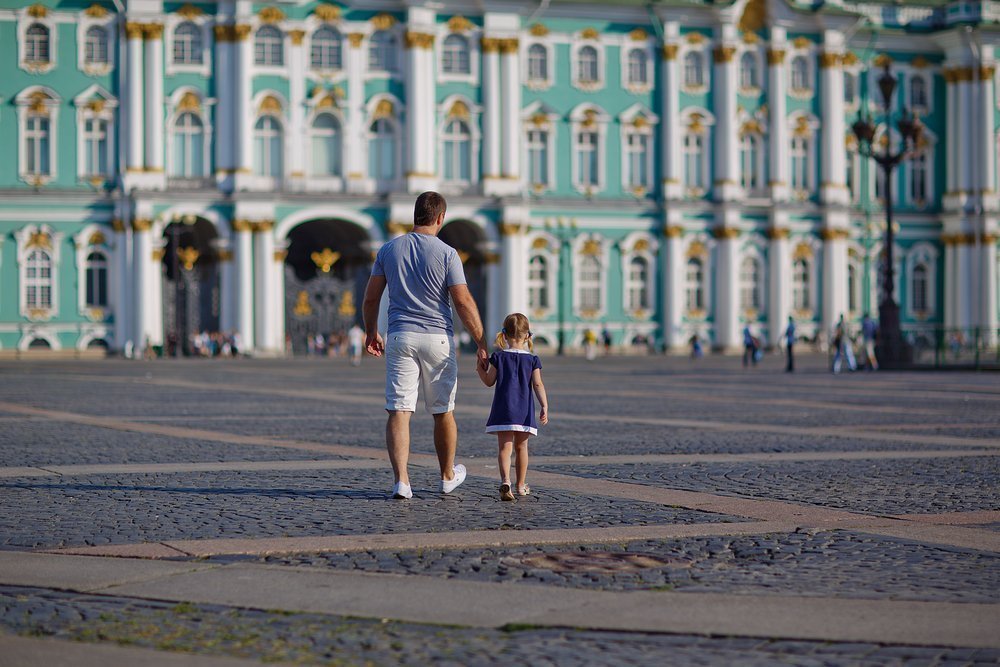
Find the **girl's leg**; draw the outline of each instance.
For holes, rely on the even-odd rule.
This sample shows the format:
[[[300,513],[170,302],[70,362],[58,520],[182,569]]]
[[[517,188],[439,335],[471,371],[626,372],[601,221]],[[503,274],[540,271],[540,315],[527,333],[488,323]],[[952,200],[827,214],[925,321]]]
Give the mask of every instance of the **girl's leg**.
[[[520,493],[526,486],[526,477],[528,465],[528,440],[531,434],[523,432],[516,432],[514,435],[514,445],[516,449],[516,478],[517,488]]]
[[[511,455],[513,447],[514,437],[514,432],[508,431],[497,432],[498,444],[498,461],[501,478],[501,483],[510,483],[510,475]]]

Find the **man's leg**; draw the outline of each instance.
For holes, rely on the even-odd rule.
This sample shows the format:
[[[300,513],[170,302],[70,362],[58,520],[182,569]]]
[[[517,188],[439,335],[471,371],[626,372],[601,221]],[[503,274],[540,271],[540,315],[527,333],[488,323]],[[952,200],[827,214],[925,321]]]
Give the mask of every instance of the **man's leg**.
[[[410,436],[409,425],[412,412],[404,411],[390,411],[386,427],[386,443],[389,456],[394,475],[394,482],[402,482],[409,485],[408,473],[407,469],[410,445]]]
[[[454,417],[453,411],[434,414],[434,443],[439,463],[442,479],[450,481],[454,478],[454,464],[457,445],[457,427]]]

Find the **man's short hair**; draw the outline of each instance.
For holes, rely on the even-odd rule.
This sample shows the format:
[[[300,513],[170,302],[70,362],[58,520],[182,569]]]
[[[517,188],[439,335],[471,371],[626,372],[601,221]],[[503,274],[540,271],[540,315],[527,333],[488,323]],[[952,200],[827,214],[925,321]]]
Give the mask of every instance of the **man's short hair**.
[[[423,193],[417,198],[414,211],[414,226],[421,226],[433,225],[439,217],[446,211],[447,205],[443,196],[436,192],[428,191]]]

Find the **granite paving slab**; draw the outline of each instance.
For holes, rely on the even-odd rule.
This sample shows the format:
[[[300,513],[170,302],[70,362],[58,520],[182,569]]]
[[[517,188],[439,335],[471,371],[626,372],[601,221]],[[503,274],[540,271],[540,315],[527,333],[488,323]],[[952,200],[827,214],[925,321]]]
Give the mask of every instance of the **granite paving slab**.
[[[61,638],[87,642],[106,641],[202,654],[252,657],[267,662],[280,661],[350,665],[390,664],[443,666],[532,664],[542,666],[640,664],[702,665],[711,664],[769,665],[884,665],[931,664],[996,664],[1000,657],[997,650],[896,646],[861,643],[774,640],[511,627],[501,630],[466,629],[350,618],[309,613],[272,612],[206,604],[172,603],[14,587],[0,587],[0,626],[18,634]]]
[[[931,459],[895,459],[842,461],[789,461],[748,463],[676,464],[625,464],[614,466],[565,465],[539,467],[548,471],[594,478],[604,478],[668,488],[804,503],[865,513],[898,514],[950,512],[1000,509],[1000,458],[991,456],[950,458],[943,461]]]
[[[436,471],[414,469],[411,476],[415,497],[408,502],[388,499],[392,474],[387,470],[324,470],[273,472],[215,472],[211,473],[100,475],[53,480],[49,478],[7,478],[0,481],[0,548],[18,549],[185,539],[300,536],[442,531],[588,527],[741,521],[738,517],[673,508],[654,504],[539,489],[526,501],[514,504],[500,502],[494,481],[471,477],[457,492],[447,496],[439,493]]]

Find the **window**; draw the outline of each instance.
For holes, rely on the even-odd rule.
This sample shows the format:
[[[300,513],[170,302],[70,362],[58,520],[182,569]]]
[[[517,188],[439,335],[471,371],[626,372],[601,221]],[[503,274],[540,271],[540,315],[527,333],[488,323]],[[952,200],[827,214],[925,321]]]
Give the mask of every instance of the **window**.
[[[98,26],[91,26],[87,31],[85,36],[84,51],[84,63],[87,65],[103,65],[109,63],[108,37],[107,32],[102,28]]]
[[[759,311],[761,307],[760,280],[760,272],[759,263],[755,257],[746,257],[742,262],[740,270],[740,306],[743,311]]]
[[[35,249],[28,255],[25,266],[25,279],[24,283],[25,295],[25,305],[27,309],[52,309],[52,264],[50,256],[44,251]]]
[[[649,288],[649,261],[643,257],[633,257],[629,263],[627,280],[628,306],[629,310],[647,310],[651,308]]]
[[[628,63],[627,80],[629,84],[636,85],[646,85],[648,82],[648,56],[644,49],[635,48],[628,52]]]
[[[695,51],[689,51],[684,58],[684,85],[690,87],[700,87],[704,85],[703,61],[702,53]]]
[[[791,90],[807,90],[811,87],[809,84],[809,79],[808,62],[804,56],[796,56],[791,63]]]
[[[50,155],[50,122],[47,117],[33,113],[28,115],[25,126],[25,173],[34,176],[46,176],[51,175]]]
[[[387,119],[378,119],[371,124],[369,142],[369,174],[371,178],[384,181],[396,179],[395,138],[393,127]]]
[[[529,185],[545,185],[549,184],[548,155],[548,132],[540,129],[533,129],[528,132],[527,140],[529,181]]]
[[[254,174],[274,178],[281,178],[283,171],[283,152],[282,129],[280,123],[274,116],[261,116],[257,121],[254,128]]]
[[[396,70],[396,37],[391,33],[384,30],[377,31],[371,36],[369,46],[369,68],[372,71],[385,72],[391,72]]]
[[[689,312],[694,311],[703,311],[705,308],[704,291],[704,273],[702,260],[698,258],[690,258],[687,263],[686,272],[686,308]]]
[[[913,110],[918,111],[923,111],[927,109],[928,105],[927,86],[926,81],[923,76],[917,75],[910,78],[910,105]]]
[[[858,81],[856,75],[850,72],[844,72],[844,100],[846,105],[851,106],[855,105],[857,102],[857,85]]]
[[[859,301],[858,296],[859,292],[858,273],[857,265],[852,262],[848,264],[848,311],[854,313],[858,312]]]
[[[911,158],[909,166],[910,184],[910,202],[917,206],[923,206],[927,200],[927,156],[926,152],[922,152]]]
[[[581,311],[599,311],[601,307],[601,262],[595,255],[584,255],[580,262],[578,285],[579,293],[579,307]]]
[[[548,53],[546,47],[540,44],[533,44],[528,51],[528,80],[535,82],[543,82],[548,80]]]
[[[651,162],[650,141],[650,135],[636,131],[626,134],[626,161],[628,172],[628,185],[630,189],[643,188],[648,187],[650,180],[650,166]]]
[[[102,176],[108,174],[108,122],[102,119],[94,118],[89,118],[84,121],[83,129],[84,157],[84,176]]]
[[[755,57],[752,53],[748,52],[743,54],[740,61],[739,82],[740,87],[744,89],[753,89],[758,87],[757,76],[757,66]]]
[[[255,42],[255,64],[262,66],[274,66],[279,67],[284,65],[283,37],[280,30],[272,26],[263,26],[256,31]]]
[[[195,24],[191,22],[184,22],[177,27],[173,36],[173,62],[178,65],[186,65],[201,64],[203,60],[203,53],[201,29]]]
[[[311,132],[312,156],[312,174],[318,176],[341,176],[341,148],[342,134],[340,125],[336,117],[329,113],[320,113],[313,121]]]
[[[204,129],[203,124],[199,116],[192,112],[183,112],[174,123],[173,150],[170,173],[172,177],[187,178],[201,177],[205,175],[204,154]]]
[[[927,265],[923,263],[919,263],[912,269],[911,303],[912,307],[911,310],[916,313],[926,313],[929,309],[929,303],[928,292],[929,286]]]
[[[810,270],[808,262],[804,259],[798,259],[793,263],[792,282],[792,303],[793,309],[801,311],[807,311],[811,309],[810,288]]]
[[[577,176],[579,185],[590,187],[595,187],[599,184],[598,169],[598,132],[590,130],[583,130],[577,134]]]
[[[595,47],[589,45],[581,47],[577,55],[577,79],[579,83],[586,84],[596,84],[599,80],[599,63],[598,52]]]
[[[104,254],[99,252],[91,252],[87,257],[85,265],[85,307],[90,308],[102,308],[108,306],[108,263]]]
[[[313,34],[311,42],[311,67],[315,69],[333,70],[342,68],[342,37],[338,31],[329,27],[322,27]]]
[[[746,133],[741,138],[740,150],[741,170],[741,185],[748,192],[753,192],[761,190],[763,186],[763,176],[761,172],[762,162],[762,140],[759,134],[752,133]]]
[[[466,183],[471,180],[471,137],[468,126],[462,120],[454,119],[447,123],[441,138],[443,146],[443,177],[446,182],[461,182]]]
[[[25,39],[25,50],[24,61],[28,63],[34,63],[38,64],[50,62],[50,36],[49,29],[45,26],[38,23],[34,23],[27,28]]]
[[[684,142],[684,184],[689,189],[705,190],[704,162],[704,144],[702,135],[689,132],[685,135]]]
[[[470,58],[468,40],[463,36],[456,34],[451,34],[443,41],[442,58],[442,66],[444,74],[469,74],[471,70]]]
[[[790,145],[791,169],[791,186],[794,191],[804,191],[808,190],[809,184],[809,139],[801,136],[796,136],[792,138]]]
[[[536,254],[532,256],[529,262],[528,289],[529,308],[533,310],[544,310],[550,307],[548,287],[548,263],[545,257]]]

